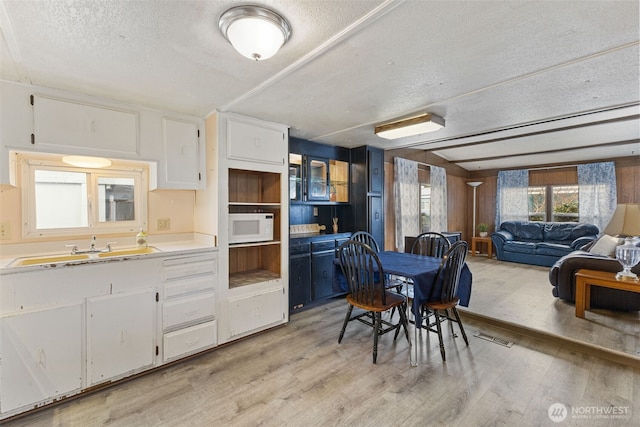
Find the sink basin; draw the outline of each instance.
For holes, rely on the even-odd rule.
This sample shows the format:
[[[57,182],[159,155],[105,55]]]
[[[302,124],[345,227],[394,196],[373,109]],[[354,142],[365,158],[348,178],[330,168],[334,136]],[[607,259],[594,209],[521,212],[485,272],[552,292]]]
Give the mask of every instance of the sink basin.
[[[11,265],[16,266],[24,266],[44,264],[52,264],[64,262],[83,260],[89,259],[91,257],[87,254],[79,254],[75,255],[60,255],[39,257],[29,258],[21,258],[14,261]]]
[[[161,252],[157,248],[150,246],[145,248],[134,248],[130,249],[114,250],[110,252],[100,253],[98,255],[99,258],[105,258],[122,256],[131,255],[148,254],[152,253]]]
[[[21,266],[44,265],[86,260],[93,260],[103,258],[108,258],[132,255],[148,254],[153,253],[160,252],[159,249],[150,246],[146,248],[137,248],[114,250],[110,252],[87,254],[68,254],[54,255],[35,257],[30,257],[18,258],[8,265],[13,267]]]

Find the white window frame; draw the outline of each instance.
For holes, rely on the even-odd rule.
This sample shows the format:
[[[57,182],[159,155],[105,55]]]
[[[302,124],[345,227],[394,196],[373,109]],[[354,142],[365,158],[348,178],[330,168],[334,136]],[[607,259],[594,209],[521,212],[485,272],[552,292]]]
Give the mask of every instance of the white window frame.
[[[33,237],[65,237],[75,235],[96,235],[131,232],[147,229],[147,215],[148,171],[146,167],[138,165],[121,165],[97,169],[75,167],[67,165],[56,159],[41,159],[36,156],[21,155],[22,197],[22,218],[23,222],[22,233],[24,238]],[[61,171],[87,174],[88,226],[84,227],[36,229],[35,174],[35,170]],[[129,178],[134,180],[134,205],[135,219],[131,221],[99,222],[98,178],[109,177]]]

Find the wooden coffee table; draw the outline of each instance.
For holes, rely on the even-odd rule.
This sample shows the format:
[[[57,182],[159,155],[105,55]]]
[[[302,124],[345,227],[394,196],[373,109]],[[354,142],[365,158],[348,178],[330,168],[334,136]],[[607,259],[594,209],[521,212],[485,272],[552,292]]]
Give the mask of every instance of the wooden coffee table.
[[[486,243],[488,248],[487,250],[488,258],[492,259],[492,241],[490,237],[472,237],[471,255],[475,257],[476,249],[476,244],[478,243],[482,243],[480,244]]]
[[[616,280],[615,273],[581,269],[575,274],[576,280],[576,288],[575,317],[585,318],[585,311],[590,309],[591,286],[597,286],[640,293],[640,282],[636,281],[630,281]]]

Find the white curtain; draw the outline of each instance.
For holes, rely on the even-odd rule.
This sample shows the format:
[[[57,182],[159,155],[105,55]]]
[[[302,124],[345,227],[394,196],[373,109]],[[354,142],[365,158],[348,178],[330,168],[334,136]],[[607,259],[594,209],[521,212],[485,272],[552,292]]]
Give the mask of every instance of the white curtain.
[[[615,164],[614,162],[599,162],[601,163],[584,164],[577,167],[579,191],[579,221],[596,225],[601,231],[605,228],[611,218],[616,207],[617,199]]]
[[[447,203],[447,189],[446,170],[443,168],[435,166],[430,166],[431,205],[431,220],[430,231],[440,232],[444,232],[448,230]]]
[[[528,206],[528,170],[515,170],[511,171],[498,171],[496,203],[496,208],[495,229],[498,230],[501,223],[505,221],[527,221],[529,217]]]
[[[418,164],[413,161],[397,157],[394,157],[394,196],[396,240],[396,248],[400,251],[404,251],[404,236],[416,236],[419,234],[420,194],[420,187],[418,179]]]

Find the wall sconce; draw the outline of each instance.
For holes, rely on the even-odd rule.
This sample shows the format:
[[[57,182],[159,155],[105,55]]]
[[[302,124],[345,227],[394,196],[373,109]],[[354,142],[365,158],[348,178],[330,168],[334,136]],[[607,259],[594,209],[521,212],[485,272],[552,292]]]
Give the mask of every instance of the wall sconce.
[[[444,118],[428,113],[422,115],[394,122],[376,126],[374,132],[380,137],[387,139],[396,139],[425,133],[439,130],[445,126]]]
[[[85,156],[62,156],[62,162],[69,165],[78,167],[89,168],[102,168],[110,166],[112,164],[110,160],[105,158]]]
[[[255,61],[267,59],[274,55],[289,39],[291,32],[291,28],[288,22],[282,16],[271,10],[257,6],[248,5],[234,7],[223,13],[219,19],[219,28],[224,36],[240,54]]]

